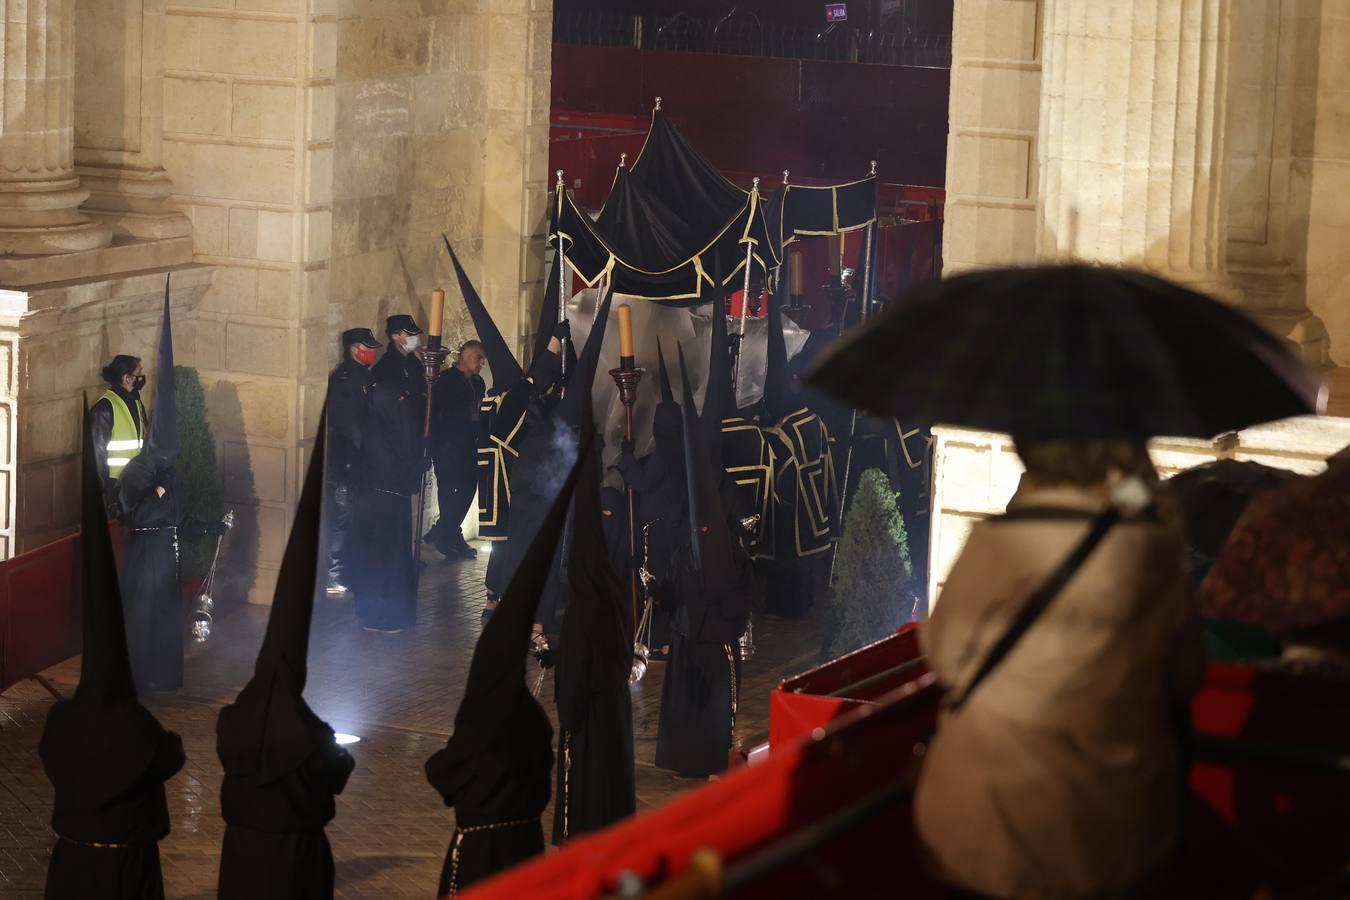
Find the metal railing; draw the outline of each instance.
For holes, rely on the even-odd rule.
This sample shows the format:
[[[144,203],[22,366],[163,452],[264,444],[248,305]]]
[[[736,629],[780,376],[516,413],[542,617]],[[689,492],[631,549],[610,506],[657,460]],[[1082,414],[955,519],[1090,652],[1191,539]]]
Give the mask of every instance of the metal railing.
[[[872,30],[835,24],[816,29],[763,21],[751,12],[735,11],[717,20],[680,13],[672,15],[619,15],[555,8],[553,39],[555,43],[585,46],[634,48],[825,61],[951,68],[951,35],[915,32],[899,26],[899,30]]]

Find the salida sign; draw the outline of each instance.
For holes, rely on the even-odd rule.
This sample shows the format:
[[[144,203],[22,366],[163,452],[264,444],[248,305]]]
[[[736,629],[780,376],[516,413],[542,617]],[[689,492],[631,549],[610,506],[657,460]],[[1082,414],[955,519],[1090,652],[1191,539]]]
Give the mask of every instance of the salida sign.
[[[846,22],[848,18],[847,3],[829,3],[825,5],[825,13],[826,21],[831,23],[838,22]]]

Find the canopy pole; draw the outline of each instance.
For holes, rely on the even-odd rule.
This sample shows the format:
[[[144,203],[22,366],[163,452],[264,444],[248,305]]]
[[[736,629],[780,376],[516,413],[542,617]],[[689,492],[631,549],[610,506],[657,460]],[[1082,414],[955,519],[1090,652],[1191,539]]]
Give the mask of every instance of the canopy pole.
[[[559,227],[557,248],[558,260],[558,324],[566,322],[566,309],[567,299],[565,287],[567,266],[562,229]],[[565,382],[567,375],[567,351],[566,342],[560,341],[560,369],[563,381],[563,386],[560,390],[560,395],[565,389]],[[555,187],[558,197],[558,203],[560,210],[565,188],[563,180],[564,171],[560,169],[556,171],[556,182]]]
[[[747,227],[745,270],[743,281],[743,293],[735,357],[733,368],[733,398],[738,398],[739,390],[739,372],[742,347],[746,331],[746,321],[748,308],[754,245],[749,239],[749,231]],[[752,213],[750,224],[753,225],[753,211],[758,194],[760,179],[755,177],[752,183],[751,199],[752,203]]]

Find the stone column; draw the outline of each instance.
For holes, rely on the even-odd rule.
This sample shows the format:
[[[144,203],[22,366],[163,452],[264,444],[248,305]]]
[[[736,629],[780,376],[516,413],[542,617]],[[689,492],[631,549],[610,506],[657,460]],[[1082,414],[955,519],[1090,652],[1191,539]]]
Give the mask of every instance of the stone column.
[[[73,117],[74,23],[72,0],[5,0],[0,25],[0,73],[3,77],[0,98],[0,255],[47,255],[96,249],[111,241],[111,230],[79,213],[79,206],[88,196],[74,171]]]
[[[1226,148],[1230,0],[1138,0],[1104,3],[1099,0],[1047,0],[1044,24],[1044,60],[1040,123],[1042,148],[1037,249],[1039,257],[1137,265],[1218,295],[1234,296],[1226,268],[1227,219]]]

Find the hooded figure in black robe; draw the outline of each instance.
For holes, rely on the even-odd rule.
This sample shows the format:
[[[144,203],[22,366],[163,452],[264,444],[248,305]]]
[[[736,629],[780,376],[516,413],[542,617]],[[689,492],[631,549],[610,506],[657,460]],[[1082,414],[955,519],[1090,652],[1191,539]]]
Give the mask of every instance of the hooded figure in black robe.
[[[445,747],[426,761],[426,778],[455,812],[456,825],[443,867],[438,895],[445,898],[544,851],[544,837],[540,819],[551,795],[552,729],[548,717],[525,684],[530,637],[538,602],[549,576],[549,562],[560,539],[580,467],[571,459],[558,460],[568,475],[529,542],[529,549],[513,575],[497,609],[485,625],[473,654],[463,700],[455,718],[455,731]],[[589,458],[590,440],[583,440],[578,458]]]
[[[694,417],[693,398],[681,347],[680,356],[688,496],[685,540],[675,551],[672,567],[676,608],[670,656],[665,675],[657,736],[656,765],[687,777],[703,777],[724,771],[733,742],[735,715],[739,692],[740,664],[737,641],[745,631],[757,588],[751,561],[730,529],[718,488],[721,472],[712,447],[720,437],[717,394],[719,379],[710,380],[703,417]]]
[[[355,764],[351,756],[335,742],[333,729],[313,712],[302,697],[307,675],[307,653],[320,553],[320,508],[323,486],[325,424],[321,420],[296,517],[280,571],[267,628],[252,678],[233,703],[220,711],[217,723],[217,750],[224,772],[220,804],[226,824],[218,884],[219,900],[330,900],[334,890],[334,863],[324,827],[335,816],[335,796],[343,790]]]
[[[579,439],[594,430],[583,428],[583,406],[592,389],[612,301],[612,293],[607,293],[600,303],[591,329],[579,359],[570,370],[564,394],[546,415],[541,415],[519,445],[519,454],[511,475],[512,506],[516,514],[512,520],[507,541],[496,545],[493,555],[498,565],[496,578],[509,577],[519,565],[539,521],[551,506],[565,469],[560,467],[560,460],[574,458]],[[538,605],[535,622],[538,630],[551,637],[556,637],[569,594],[567,571],[568,549],[575,529],[570,512],[562,537],[550,563],[550,575]]]
[[[486,578],[489,605],[504,591],[512,569],[501,553],[501,543],[508,539],[513,495],[511,476],[524,441],[537,422],[549,414],[555,404],[565,344],[570,332],[565,323],[555,323],[558,291],[556,273],[549,277],[529,372],[523,371],[444,234],[443,240],[454,267],[460,291],[484,349],[493,382],[481,401],[477,452],[479,477],[478,492],[479,538],[494,544],[494,552],[489,558]],[[558,353],[549,348],[553,337],[561,341]]]
[[[573,836],[600,829],[636,812],[633,730],[629,679],[632,663],[634,625],[628,593],[612,565],[601,501],[599,453],[583,456],[574,499],[566,576],[570,595],[563,615],[555,673],[555,686],[559,725],[557,787],[552,840],[557,845]],[[587,435],[594,431],[588,395],[580,434]]]
[[[789,368],[779,298],[769,297],[767,363],[764,402],[764,433],[773,441],[775,470],[773,478],[775,501],[771,509],[770,543],[761,558],[767,560],[767,610],[786,618],[804,618],[814,603],[816,583],[823,576],[837,532],[838,495],[830,434],[823,420],[808,405]]]
[[[653,603],[651,648],[655,657],[663,656],[669,643],[669,625],[673,615],[672,582],[672,562],[676,548],[687,542],[688,521],[686,508],[688,500],[681,406],[675,400],[662,347],[658,339],[658,361],[661,399],[654,410],[652,427],[654,451],[641,460],[635,459],[632,446],[625,441],[618,468],[626,484],[636,492],[637,540],[638,564],[647,571],[650,581],[645,588]]]
[[[180,737],[168,731],[138,701],[129,658],[117,573],[90,430],[83,424],[82,466],[81,583],[84,634],[79,685],[72,699],[57,701],[49,711],[38,752],[55,794],[51,826],[57,837],[50,861],[44,897],[51,900],[161,900],[164,896],[157,842],[170,832],[164,782],[182,768],[185,758]]]
[[[176,484],[175,465],[179,451],[176,427],[176,398],[167,278],[156,376],[154,412],[145,449],[127,464],[117,484],[120,497],[121,519],[129,531],[122,562],[122,580],[128,647],[138,690],[175,690],[183,685],[184,607],[181,584],[180,557],[182,541],[222,535],[229,529],[222,523],[204,523],[189,517]]]

